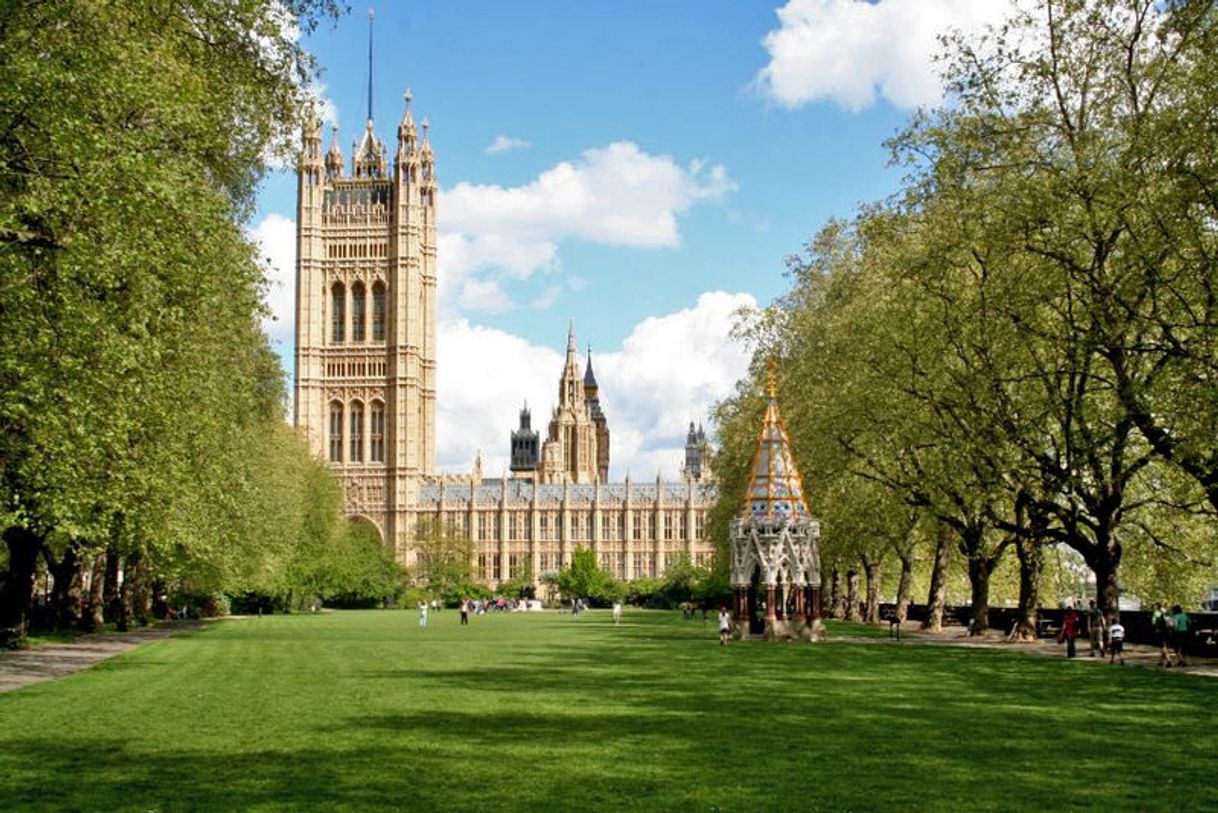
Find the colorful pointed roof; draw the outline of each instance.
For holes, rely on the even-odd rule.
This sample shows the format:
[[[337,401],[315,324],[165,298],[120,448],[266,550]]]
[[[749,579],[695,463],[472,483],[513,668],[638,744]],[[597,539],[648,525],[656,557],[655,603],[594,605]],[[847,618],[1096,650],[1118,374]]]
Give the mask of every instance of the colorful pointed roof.
[[[751,475],[741,510],[741,517],[745,525],[756,523],[772,524],[778,521],[794,522],[811,518],[805,502],[801,478],[793,459],[788,435],[777,404],[775,364],[771,358],[767,374],[768,403],[751,468]]]

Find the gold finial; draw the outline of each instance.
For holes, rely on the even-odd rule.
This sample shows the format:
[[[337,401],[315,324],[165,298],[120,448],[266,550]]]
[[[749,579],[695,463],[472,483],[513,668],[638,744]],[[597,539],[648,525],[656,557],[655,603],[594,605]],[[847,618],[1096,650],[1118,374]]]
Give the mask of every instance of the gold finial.
[[[767,361],[767,389],[769,400],[776,400],[776,393],[777,389],[776,378],[776,362],[774,357],[770,356]]]

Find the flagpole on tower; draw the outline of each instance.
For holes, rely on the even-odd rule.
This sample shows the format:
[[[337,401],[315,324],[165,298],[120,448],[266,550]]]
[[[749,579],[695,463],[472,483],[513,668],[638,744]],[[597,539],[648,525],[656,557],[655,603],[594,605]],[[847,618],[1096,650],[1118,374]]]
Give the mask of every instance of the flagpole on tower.
[[[375,15],[374,7],[370,6],[368,10],[369,26],[368,51],[368,82],[367,105],[367,120],[371,123],[373,116],[373,22]]]

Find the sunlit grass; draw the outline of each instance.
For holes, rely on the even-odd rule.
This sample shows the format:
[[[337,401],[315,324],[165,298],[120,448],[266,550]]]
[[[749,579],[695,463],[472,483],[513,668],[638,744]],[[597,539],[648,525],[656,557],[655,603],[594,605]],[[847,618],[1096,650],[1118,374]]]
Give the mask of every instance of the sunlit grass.
[[[0,696],[0,807],[7,809],[164,810],[198,809],[499,810],[906,810],[1207,809],[1212,798],[1216,683],[1194,677],[1134,668],[1106,668],[986,650],[876,644],[716,643],[714,626],[671,614],[633,612],[615,629],[606,612],[478,617],[461,629],[456,611],[440,613],[421,631],[414,613],[373,611],[239,620],[215,625],[202,632],[151,644],[72,677]]]

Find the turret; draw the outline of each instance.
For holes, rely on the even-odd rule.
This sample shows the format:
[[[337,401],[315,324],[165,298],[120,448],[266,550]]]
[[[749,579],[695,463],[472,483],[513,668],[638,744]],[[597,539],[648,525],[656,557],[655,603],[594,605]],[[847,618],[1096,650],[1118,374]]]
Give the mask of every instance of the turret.
[[[384,178],[387,174],[387,159],[384,144],[376,136],[372,120],[368,118],[364,135],[359,145],[353,148],[353,175],[357,178]]]
[[[596,466],[598,480],[607,481],[608,477],[610,450],[610,435],[607,424],[607,419],[599,401],[599,388],[593,371],[591,349],[589,345],[588,352],[588,358],[583,382],[584,386],[584,393],[590,416],[595,426],[596,442]]]
[[[331,144],[325,156],[325,169],[326,177],[330,179],[336,178],[342,175],[344,167],[344,160],[342,152],[338,142],[338,130],[337,126],[332,126],[332,133]]]
[[[511,471],[518,474],[531,473],[537,470],[539,462],[539,433],[531,429],[531,415],[526,402],[519,414],[519,428],[511,433]]]
[[[400,167],[412,156],[417,152],[418,131],[413,120],[411,106],[413,95],[409,89],[403,94],[404,102],[404,113],[397,129],[397,149],[395,159]]]
[[[705,433],[700,423],[696,428],[692,420],[689,425],[685,447],[685,458],[684,473],[687,478],[694,481],[701,481],[706,474],[705,468],[707,463],[706,457],[709,448]]]
[[[302,191],[306,188],[319,186],[321,182],[322,161],[321,150],[321,122],[311,110],[302,131],[302,149],[298,169]]]

